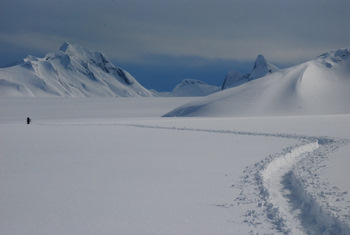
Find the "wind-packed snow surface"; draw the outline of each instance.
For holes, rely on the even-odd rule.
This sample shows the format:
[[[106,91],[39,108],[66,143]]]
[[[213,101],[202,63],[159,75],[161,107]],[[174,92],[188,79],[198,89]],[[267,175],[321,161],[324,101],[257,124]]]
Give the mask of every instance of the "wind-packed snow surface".
[[[349,155],[350,149],[350,114],[307,116],[224,118],[220,117],[182,118],[159,118],[163,113],[195,98],[169,98],[150,97],[146,98],[95,98],[91,99],[31,98],[0,98],[0,234],[229,234],[350,234],[350,210]],[[32,124],[26,125],[26,116],[32,117]]]
[[[153,94],[141,85],[126,71],[113,65],[106,56],[98,52],[94,52],[84,48],[77,44],[73,44],[65,42],[60,48],[59,52],[47,54],[44,58],[40,58],[29,56],[16,66],[0,69],[0,96],[3,97],[113,97],[146,96],[152,96]]]
[[[251,81],[235,87],[218,92],[179,107],[168,113],[164,116],[258,116],[281,115],[330,114],[337,114],[350,113],[350,105],[348,102],[350,99],[350,54],[349,49],[339,49],[322,55],[315,59],[293,67],[277,71],[261,78]]]

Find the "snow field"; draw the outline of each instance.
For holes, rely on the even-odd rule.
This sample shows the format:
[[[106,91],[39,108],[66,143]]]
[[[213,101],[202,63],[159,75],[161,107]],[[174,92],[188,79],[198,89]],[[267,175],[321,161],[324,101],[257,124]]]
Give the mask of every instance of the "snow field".
[[[1,225],[5,234],[20,234],[24,232],[31,234],[68,234],[77,233],[92,234],[101,233],[105,234],[122,233],[131,234],[226,233],[234,233],[239,227],[231,225],[230,221],[236,222],[240,220],[235,212],[223,209],[217,205],[232,201],[236,190],[231,188],[232,180],[239,177],[245,165],[253,163],[258,152],[268,154],[267,146],[273,148],[276,142],[267,139],[253,149],[249,148],[251,142],[261,142],[255,137],[228,136],[220,134],[152,129],[95,124],[84,125],[62,123],[58,125],[43,125],[35,124],[28,126],[11,124],[1,127],[3,133],[21,133],[8,138],[2,137],[2,152],[7,154],[2,159],[1,187],[4,191],[1,197],[2,206]],[[235,154],[231,152],[232,142],[241,144],[234,144]],[[289,142],[281,140],[281,144],[288,146]]]
[[[163,113],[183,102],[183,98],[149,98],[141,99],[0,99],[0,186],[2,190],[0,198],[0,224],[3,234],[224,234],[277,234],[295,231],[323,232],[342,231],[345,235],[350,221],[347,217],[350,204],[348,178],[348,171],[342,173],[340,178],[335,177],[335,166],[349,164],[347,139],[350,132],[350,115],[294,117],[234,118],[159,118]],[[274,181],[275,185],[264,184],[264,175],[275,174],[277,161],[287,166],[277,179],[282,177],[284,182]],[[324,228],[309,222],[316,215],[330,223]],[[306,205],[315,205],[308,215],[300,204]],[[278,192],[285,197],[278,201],[269,196]],[[33,125],[25,125],[25,119],[29,115],[33,120]],[[330,207],[331,198],[339,203]],[[319,139],[319,148],[311,152]],[[301,215],[291,219],[289,215]],[[281,161],[284,157],[292,161]]]

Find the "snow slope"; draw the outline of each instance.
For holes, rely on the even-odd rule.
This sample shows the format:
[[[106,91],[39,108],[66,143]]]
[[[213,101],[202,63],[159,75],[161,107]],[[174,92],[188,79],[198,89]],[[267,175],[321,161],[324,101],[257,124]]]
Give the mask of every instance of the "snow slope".
[[[150,97],[112,99],[108,98],[76,99],[44,98],[0,98],[0,222],[1,234],[205,234],[349,234],[350,192],[349,174],[350,128],[350,115],[338,115],[232,118],[159,118],[161,114],[191,98],[169,98]],[[32,117],[33,123],[29,125],[24,124],[27,116]]]
[[[152,96],[153,94],[138,83],[128,72],[113,65],[106,56],[98,52],[94,52],[84,48],[77,44],[71,44],[66,42],[60,48],[59,52],[47,54],[44,58],[37,58],[29,55],[23,62],[15,66],[0,69],[0,96],[5,97],[19,97],[23,96],[28,97],[105,97]]]
[[[350,54],[349,49],[339,49],[322,55],[315,59],[299,65],[270,74],[260,79],[254,80],[239,86],[219,92],[197,100],[179,107],[165,114],[165,116],[253,116],[286,115],[327,114],[337,114],[350,113],[350,104],[346,101],[350,100]]]
[[[266,61],[265,57],[262,55],[258,55],[255,61],[253,69],[249,74],[241,74],[238,72],[234,70],[228,72],[225,78],[224,82],[222,86],[222,90],[238,86],[245,83],[265,76],[272,73],[276,72],[280,69],[278,68],[272,64]]]

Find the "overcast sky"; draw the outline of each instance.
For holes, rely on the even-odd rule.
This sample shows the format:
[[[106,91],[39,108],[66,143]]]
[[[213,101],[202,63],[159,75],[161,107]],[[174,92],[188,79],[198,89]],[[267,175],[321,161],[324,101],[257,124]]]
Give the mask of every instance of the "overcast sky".
[[[40,57],[47,53],[56,51],[64,41],[74,42],[93,50],[103,52],[117,65],[127,70],[146,87],[169,90],[177,82],[185,78],[196,78],[220,86],[227,71],[233,69],[243,72],[249,72],[257,55],[262,54],[271,62],[280,66],[289,66],[309,60],[327,51],[350,46],[349,14],[350,0],[196,0],[22,0],[0,0],[0,67],[17,59],[21,59],[29,54]]]

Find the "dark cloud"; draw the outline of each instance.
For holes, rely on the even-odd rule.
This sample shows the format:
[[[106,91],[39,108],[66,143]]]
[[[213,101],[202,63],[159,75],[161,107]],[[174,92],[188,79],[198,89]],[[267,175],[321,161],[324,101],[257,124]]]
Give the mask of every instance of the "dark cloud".
[[[152,0],[146,1],[122,1],[118,0],[86,1],[46,1],[2,0],[1,29],[0,40],[16,43],[27,43],[32,46],[41,47],[50,47],[64,40],[72,40],[96,48],[104,49],[110,52],[110,56],[127,60],[139,59],[145,55],[154,53],[174,55],[192,55],[207,58],[242,59],[250,59],[258,53],[271,54],[272,59],[285,61],[296,60],[300,57],[306,58],[311,53],[315,53],[333,48],[344,47],[350,33],[346,29],[350,18],[347,12],[350,6],[349,1],[301,1],[259,0],[225,1],[189,0],[167,1]],[[285,54],[292,54],[288,58]]]
[[[330,50],[349,46],[350,31],[348,29],[350,1],[346,0],[331,1],[327,0],[298,0],[292,1],[270,0],[191,0],[166,1],[162,0],[59,0],[48,1],[44,0],[1,0],[0,15],[0,51],[6,51],[6,55],[0,55],[0,63],[8,58],[12,58],[20,50],[24,51],[33,50],[31,54],[52,51],[56,51],[65,40],[79,43],[86,47],[103,52],[116,61],[146,65],[151,63],[154,55],[172,58],[177,57],[196,57],[201,58],[205,61],[221,60],[250,61],[254,60],[257,54],[264,54],[271,62],[289,64],[296,63],[311,59],[320,54]],[[12,55],[8,48],[13,48]]]

